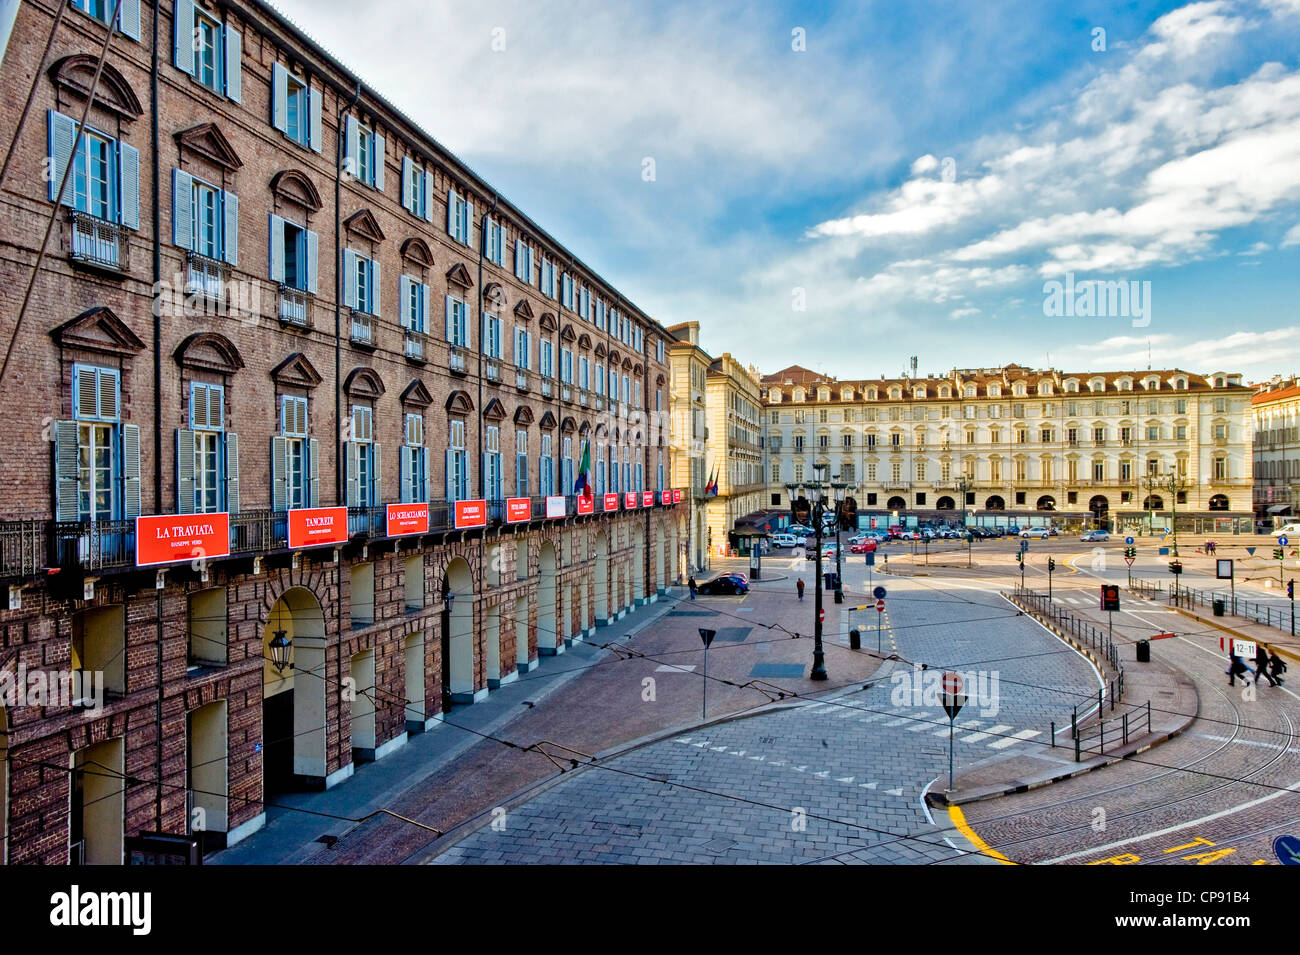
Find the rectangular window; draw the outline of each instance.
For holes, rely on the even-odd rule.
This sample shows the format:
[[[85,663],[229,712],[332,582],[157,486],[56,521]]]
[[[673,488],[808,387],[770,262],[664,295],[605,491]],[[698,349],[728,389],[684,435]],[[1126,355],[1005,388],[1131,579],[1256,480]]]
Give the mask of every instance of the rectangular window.
[[[544,295],[552,298],[556,298],[556,272],[555,265],[547,260],[543,257],[541,265],[540,281],[541,291]]]
[[[528,434],[526,430],[517,430],[516,435],[515,447],[516,455],[516,479],[515,492],[517,496],[528,496],[529,490]]]
[[[521,239],[517,239],[515,245],[515,256],[514,269],[515,277],[527,284],[532,285],[534,272],[533,265],[533,249]]]
[[[554,378],[554,373],[553,353],[554,347],[553,343],[547,340],[542,340],[540,344],[540,356],[539,370],[541,375],[546,378]]]
[[[313,293],[317,293],[317,273],[318,239],[317,234],[272,214],[269,218],[270,266],[272,280],[289,288]]]
[[[401,204],[412,214],[428,222],[433,222],[433,201],[434,189],[433,174],[409,157],[404,157],[402,161],[402,187]]]
[[[484,314],[483,341],[483,352],[485,356],[500,359],[503,353],[503,346],[502,341],[504,329],[503,320],[498,316],[490,314]]]
[[[175,0],[173,16],[173,62],[176,67],[213,91],[239,103],[242,98],[242,72],[241,63],[242,35],[235,25],[221,23],[199,7],[191,0]],[[134,5],[133,15],[138,17],[138,5]],[[124,12],[128,5],[124,2],[122,6]]]
[[[447,452],[447,497],[451,502],[468,499],[469,489],[468,457],[465,447],[465,421],[461,419],[452,419],[449,423],[449,448]]]
[[[222,260],[231,265],[238,265],[238,199],[234,194],[203,181],[180,169],[173,168],[172,210],[173,243],[179,247],[209,258]],[[206,285],[209,280],[219,283],[219,278],[207,273],[197,279]],[[205,288],[206,292],[219,294],[219,288]],[[191,282],[196,280],[197,271],[191,267]]]
[[[427,500],[428,452],[424,444],[423,415],[416,413],[409,413],[405,417],[404,440],[401,455],[399,480],[400,484],[400,499],[402,503],[422,502]]]
[[[572,276],[566,274],[561,277],[561,304],[567,308],[572,309],[574,304],[574,284]]]
[[[486,498],[490,500],[500,500],[504,497],[503,490],[502,460],[500,449],[499,426],[490,425],[485,430],[484,474]]]
[[[517,368],[525,370],[531,368],[531,349],[530,334],[526,329],[516,328],[515,332],[514,361]]]
[[[573,383],[573,355],[572,350],[561,348],[561,380],[566,383]]]
[[[1101,481],[1105,479],[1105,463],[1102,461],[1094,461],[1092,470],[1093,481]]]
[[[554,494],[554,460],[552,456],[552,436],[544,433],[541,438],[541,450],[539,462],[540,492],[542,496],[548,496]]]
[[[453,190],[448,191],[448,219],[447,232],[457,241],[466,245],[472,245],[472,223],[473,217],[472,204],[467,197],[462,197]]]
[[[422,334],[427,333],[430,291],[428,286],[411,277],[402,275],[399,282],[399,297],[401,301],[400,322],[403,328]]]
[[[495,264],[504,267],[505,263],[506,231],[505,225],[488,217],[486,224],[485,245],[484,254],[487,259]]]
[[[468,332],[469,324],[469,307],[465,302],[448,295],[445,300],[446,332],[446,339],[450,344],[467,349],[470,344]]]

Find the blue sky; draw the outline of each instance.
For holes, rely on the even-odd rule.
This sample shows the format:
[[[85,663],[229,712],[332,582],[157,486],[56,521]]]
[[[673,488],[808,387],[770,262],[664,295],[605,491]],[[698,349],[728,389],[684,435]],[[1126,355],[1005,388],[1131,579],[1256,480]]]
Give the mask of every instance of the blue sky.
[[[705,347],[771,371],[795,362],[845,378],[897,374],[917,354],[921,373],[1010,362],[1081,370],[1146,366],[1149,346],[1153,366],[1242,372],[1252,381],[1300,369],[1300,0],[1215,0],[1197,3],[988,2],[796,4],[380,1],[359,20],[352,0],[278,0],[281,9],[664,325],[697,319]],[[1149,292],[1149,311],[1082,318],[1045,315],[1044,284],[1124,281]]]

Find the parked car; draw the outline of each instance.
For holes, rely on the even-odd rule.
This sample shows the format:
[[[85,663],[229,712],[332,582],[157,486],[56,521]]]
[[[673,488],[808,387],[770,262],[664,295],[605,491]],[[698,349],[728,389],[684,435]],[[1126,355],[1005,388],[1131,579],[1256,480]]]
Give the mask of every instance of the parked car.
[[[1051,536],[1048,528],[1044,527],[1038,527],[1036,528],[1026,528],[1020,531],[1019,536],[1023,539],[1047,539]]]
[[[786,528],[785,532],[792,535],[805,537],[814,535],[814,528],[798,524],[794,524]]]
[[[849,549],[851,554],[862,554],[874,552],[878,548],[878,543],[872,538],[865,538],[851,544]]]
[[[772,548],[791,548],[804,546],[805,540],[802,536],[796,536],[792,534],[784,533],[772,535],[771,542]]]
[[[749,593],[749,585],[747,580],[742,574],[726,573],[698,585],[696,593],[704,595],[742,595]]]
[[[1109,541],[1109,531],[1102,529],[1094,529],[1085,532],[1080,538],[1080,541],[1086,542]]]
[[[823,547],[822,554],[823,561],[828,560],[834,561],[836,554],[836,548],[833,543],[828,546]],[[815,547],[806,550],[806,560],[815,561],[817,557],[817,552]]]
[[[1271,536],[1276,537],[1286,536],[1289,538],[1300,538],[1300,524],[1296,523],[1291,523],[1282,526],[1272,532]]]

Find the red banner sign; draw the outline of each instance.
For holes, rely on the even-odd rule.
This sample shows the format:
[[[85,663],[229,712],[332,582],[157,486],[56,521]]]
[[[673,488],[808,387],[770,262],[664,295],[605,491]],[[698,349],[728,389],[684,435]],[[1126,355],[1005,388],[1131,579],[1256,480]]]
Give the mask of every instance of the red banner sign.
[[[224,557],[230,554],[229,513],[141,516],[136,518],[136,565],[146,566],[199,559]]]
[[[672,493],[673,497],[673,503],[680,503],[682,500],[682,489],[673,489]]]
[[[427,503],[407,503],[405,504],[387,504],[386,509],[386,532],[388,536],[397,536],[429,533],[429,507]]]
[[[646,507],[652,507],[654,503],[654,495],[652,491],[643,491],[642,493],[641,506]]]
[[[531,499],[527,497],[520,498],[508,498],[506,502],[506,523],[514,523],[525,522],[531,519]]]
[[[664,490],[661,492],[660,499],[661,505],[668,505],[673,503],[673,493],[669,490]]]
[[[487,502],[483,500],[467,500],[465,501],[456,501],[454,505],[454,527],[458,529],[487,526]]]
[[[617,493],[604,494],[603,507],[603,511],[617,511],[619,506],[619,497]]]
[[[288,512],[288,548],[293,549],[325,545],[346,543],[348,539],[348,512],[346,507],[315,508],[293,509]]]
[[[580,515],[592,514],[594,511],[594,498],[587,495],[580,495],[577,499],[577,513]]]
[[[638,496],[637,492],[625,492],[625,509],[635,509],[638,505]]]

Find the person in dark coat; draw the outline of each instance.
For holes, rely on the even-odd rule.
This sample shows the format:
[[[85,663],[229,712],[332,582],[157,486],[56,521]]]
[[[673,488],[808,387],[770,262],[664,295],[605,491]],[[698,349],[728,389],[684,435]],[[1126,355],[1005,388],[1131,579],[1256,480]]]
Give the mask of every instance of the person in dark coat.
[[[1286,671],[1287,663],[1279,657],[1275,650],[1271,650],[1269,657],[1269,669],[1272,677],[1279,684],[1283,682],[1282,673]]]
[[[1229,686],[1235,686],[1235,676],[1242,676],[1245,681],[1246,685],[1250,685],[1249,673],[1249,669],[1246,665],[1235,652],[1230,655],[1230,667],[1226,674],[1229,676]]]
[[[804,594],[805,584],[801,577],[796,581],[796,587],[798,595],[798,599],[802,601]]]
[[[1270,686],[1276,686],[1277,682],[1273,676],[1269,671],[1269,652],[1263,644],[1258,644],[1255,660],[1256,678],[1256,685],[1262,679],[1268,679]]]
[[[693,575],[688,579],[688,585],[690,593],[690,600],[696,600],[697,583]]]

